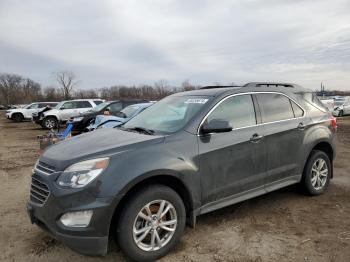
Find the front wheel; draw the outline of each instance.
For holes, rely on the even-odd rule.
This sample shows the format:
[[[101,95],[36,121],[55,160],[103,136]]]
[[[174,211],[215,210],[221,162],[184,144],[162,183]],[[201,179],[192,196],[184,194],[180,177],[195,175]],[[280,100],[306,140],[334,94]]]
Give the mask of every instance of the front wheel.
[[[319,195],[323,193],[327,189],[332,173],[332,167],[331,162],[327,154],[322,151],[317,150],[313,150],[309,158],[304,171],[302,183],[307,193],[311,195]]]
[[[42,127],[43,125],[44,129],[53,129],[57,127],[58,125],[58,120],[54,117],[48,117],[44,119],[43,122]]]
[[[12,120],[16,122],[22,122],[24,120],[24,116],[20,113],[17,113],[12,116]]]
[[[117,227],[117,239],[120,247],[127,256],[137,261],[153,261],[165,255],[177,244],[181,237],[185,228],[186,214],[185,208],[181,198],[173,189],[162,185],[150,185],[134,194],[127,202],[124,209],[121,212]]]

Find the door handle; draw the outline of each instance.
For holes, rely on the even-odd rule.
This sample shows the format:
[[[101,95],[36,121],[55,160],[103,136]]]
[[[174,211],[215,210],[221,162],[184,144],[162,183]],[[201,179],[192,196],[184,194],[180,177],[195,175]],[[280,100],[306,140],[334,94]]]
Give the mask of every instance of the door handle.
[[[305,129],[305,125],[301,122],[301,124],[300,122],[297,128],[299,129],[297,130],[304,130]]]
[[[250,142],[255,143],[257,143],[261,141],[263,137],[263,136],[260,135],[256,133],[254,134],[253,135],[250,139]]]

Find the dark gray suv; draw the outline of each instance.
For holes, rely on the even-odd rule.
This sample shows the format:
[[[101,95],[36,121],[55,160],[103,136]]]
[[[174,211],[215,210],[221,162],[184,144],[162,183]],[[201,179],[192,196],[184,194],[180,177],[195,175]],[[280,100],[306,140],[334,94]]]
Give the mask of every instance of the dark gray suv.
[[[151,261],[166,255],[180,239],[186,224],[195,225],[197,216],[299,182],[309,195],[319,195],[325,191],[333,174],[332,165],[335,153],[336,120],[312,92],[294,84],[274,83],[250,83],[240,87],[209,87],[168,96],[143,112],[118,129],[103,129],[76,137],[48,148],[35,165],[27,208],[31,221],[47,231],[73,249],[85,254],[106,254],[109,236],[115,236],[120,247],[127,256],[139,261]]]

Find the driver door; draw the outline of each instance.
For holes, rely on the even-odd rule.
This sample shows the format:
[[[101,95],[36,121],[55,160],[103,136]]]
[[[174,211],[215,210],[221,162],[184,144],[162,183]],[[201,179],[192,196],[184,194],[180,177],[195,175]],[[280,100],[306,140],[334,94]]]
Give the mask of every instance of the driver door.
[[[231,201],[250,192],[264,192],[264,178],[266,171],[266,151],[263,137],[260,137],[263,132],[263,126],[257,124],[257,118],[252,96],[250,95],[236,95],[223,100],[208,116],[204,123],[204,125],[210,121],[216,119],[228,121],[233,128],[231,132],[218,133],[214,133],[198,136],[200,167],[202,194],[202,204],[207,206],[210,212],[210,206],[215,205],[226,206]]]
[[[33,113],[37,112],[39,107],[39,104],[35,103],[36,104],[32,104],[27,110],[24,110],[24,116],[26,119],[30,119],[31,118]]]
[[[73,101],[68,101],[70,102],[66,102],[61,106],[60,111],[61,109],[60,116],[60,117],[62,121],[67,121],[73,114],[74,116],[75,106],[75,102]]]

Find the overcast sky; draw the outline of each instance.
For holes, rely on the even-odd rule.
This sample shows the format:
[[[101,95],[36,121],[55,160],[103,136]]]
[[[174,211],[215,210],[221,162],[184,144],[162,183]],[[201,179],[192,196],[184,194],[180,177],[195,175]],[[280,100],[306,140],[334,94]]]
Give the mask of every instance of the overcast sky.
[[[151,84],[160,79],[165,79],[170,85],[179,85],[187,79],[194,84],[233,83],[243,83],[251,81],[278,81],[295,82],[313,89],[319,88],[321,80],[329,88],[350,90],[350,0],[250,0],[232,1],[169,0],[125,0],[117,1],[59,0],[55,1],[45,0],[0,0],[0,72],[15,73],[30,77],[45,86],[56,84],[52,72],[63,70],[72,70],[78,76],[80,88],[94,88],[119,84]]]

